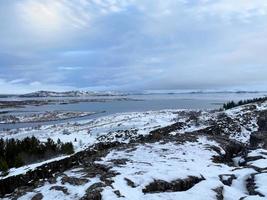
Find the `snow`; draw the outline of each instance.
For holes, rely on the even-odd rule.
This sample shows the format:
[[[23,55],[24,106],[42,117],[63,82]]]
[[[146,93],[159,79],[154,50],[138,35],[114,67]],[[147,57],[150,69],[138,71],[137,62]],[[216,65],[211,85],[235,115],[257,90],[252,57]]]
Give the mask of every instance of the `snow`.
[[[237,157],[233,159],[235,164],[233,167],[222,163],[214,163],[212,158],[218,154],[209,147],[215,146],[220,148],[221,153],[225,153],[218,143],[206,137],[196,135],[197,141],[189,141],[179,144],[174,141],[165,143],[161,142],[140,144],[124,149],[115,149],[110,152],[99,161],[95,162],[108,166],[119,174],[111,178],[114,182],[110,186],[106,186],[101,194],[104,200],[118,199],[114,191],[119,190],[122,196],[119,199],[139,200],[140,199],[156,200],[163,199],[190,199],[203,200],[216,199],[216,195],[215,188],[223,187],[224,200],[234,200],[246,197],[245,199],[266,199],[266,197],[253,196],[249,196],[246,186],[246,181],[253,174],[259,173],[252,166],[267,170],[267,150],[261,149],[249,150],[248,157],[261,156],[264,158],[248,162],[246,167],[238,166],[238,164],[244,157]],[[11,138],[20,139],[27,137],[34,136],[44,142],[49,138],[57,141],[59,137],[62,142],[73,142],[76,153],[90,146],[99,142],[109,142],[118,141],[123,143],[127,143],[133,138],[143,135],[148,135],[152,130],[170,125],[176,122],[182,122],[186,124],[179,130],[170,133],[170,135],[185,134],[210,127],[215,123],[219,123],[219,115],[224,114],[232,119],[237,127],[236,131],[231,131],[225,124],[221,124],[226,135],[231,138],[246,144],[248,142],[251,133],[258,130],[256,112],[251,112],[246,105],[221,112],[209,111],[175,110],[169,110],[142,112],[124,113],[116,114],[91,120],[80,120],[76,122],[42,126],[37,129],[22,129],[0,132],[0,136],[5,139]],[[100,177],[87,178],[89,182],[79,186],[70,185],[69,183],[61,184],[61,176],[59,176],[56,183],[45,182],[45,184],[38,187],[19,198],[23,200],[30,199],[39,192],[43,194],[45,199],[80,199],[85,193],[87,188],[93,184],[101,182]],[[190,176],[202,177],[206,178],[187,191],[179,192],[168,192],[143,194],[142,190],[155,180],[163,180],[169,182],[179,179],[183,179]],[[46,163],[65,158],[65,156],[60,157],[15,169],[11,169],[10,174],[6,177],[22,174]],[[255,175],[256,190],[267,196],[266,190],[267,172]],[[70,177],[82,178],[86,176],[81,166],[67,171],[63,173]],[[218,177],[223,174],[233,174],[237,178],[233,180],[231,187],[224,185]],[[51,190],[49,189],[54,186],[61,186],[67,189],[69,194],[67,195],[61,191]],[[115,159],[126,159],[126,164],[118,165],[111,161]],[[262,104],[257,104],[257,110],[267,110],[267,103]],[[134,188],[127,185],[125,178],[129,179],[134,182],[135,186]]]
[[[83,185],[72,185],[67,183],[63,184],[61,182],[61,178],[58,178],[56,183],[53,184],[45,183],[45,185],[36,189],[32,192],[30,192],[23,196],[17,199],[20,200],[28,200],[38,193],[42,193],[43,195],[43,200],[61,199],[68,200],[78,199],[82,198],[85,194],[86,193],[86,189],[95,183],[100,182],[99,178],[93,178],[89,180],[89,182]],[[50,188],[54,186],[61,186],[67,189],[68,194],[65,194],[61,191],[53,190]]]
[[[60,156],[55,158],[54,158],[44,161],[28,165],[23,166],[18,168],[13,168],[9,169],[9,173],[8,175],[3,177],[1,176],[0,175],[0,179],[4,179],[9,177],[18,175],[23,174],[24,174],[29,171],[32,170],[36,169],[38,167],[51,162],[56,161],[69,157],[70,156]]]
[[[162,144],[158,143],[141,145],[137,146],[135,150],[131,151],[113,151],[100,161],[97,163],[105,164],[112,167],[112,170],[118,171],[120,175],[113,178],[114,182],[111,188],[106,188],[102,194],[105,200],[111,199],[112,190],[113,191],[118,189],[125,198],[121,199],[184,199],[206,199],[215,199],[215,192],[212,190],[223,185],[219,180],[219,175],[224,174],[235,173],[237,177],[237,180],[232,187],[225,190],[226,195],[226,199],[236,199],[231,197],[231,193],[237,190],[236,197],[241,197],[245,195],[244,181],[251,173],[256,171],[252,169],[244,169],[233,172],[233,168],[223,164],[216,164],[212,162],[212,156],[216,155],[216,153],[207,148],[213,145],[219,146],[214,141],[210,141],[204,137],[199,137],[198,142],[188,142],[178,145],[174,143],[170,143]],[[170,182],[177,179],[187,178],[189,176],[195,176],[199,177],[203,176],[206,180],[202,181],[189,190],[184,192],[180,192],[148,194],[143,194],[142,189],[154,180],[164,180]],[[126,165],[120,166],[116,166],[109,160],[118,159],[125,159],[129,159]],[[134,182],[137,187],[133,188],[128,186],[124,178],[127,178]],[[112,199],[118,199],[114,195]]]
[[[261,149],[255,149],[257,150],[252,150],[248,153],[248,157],[251,157],[260,156],[264,158],[253,161],[248,162],[249,165],[264,169],[265,167],[267,170],[267,150]]]
[[[164,111],[155,111],[140,113],[125,113],[117,114],[99,118],[92,120],[81,120],[77,122],[69,123],[64,123],[56,125],[48,125],[42,126],[38,129],[32,129],[24,128],[16,130],[17,131],[12,130],[8,132],[4,131],[0,132],[0,136],[4,139],[13,138],[18,139],[22,139],[28,137],[34,136],[40,140],[45,142],[49,138],[53,139],[55,142],[59,139],[63,142],[73,142],[76,152],[82,150],[87,147],[97,142],[97,138],[100,136],[106,135],[110,132],[115,132],[121,130],[138,129],[138,135],[142,134],[147,134],[156,127],[163,127],[172,124],[177,116],[174,112],[175,111],[167,110]]]
[[[267,171],[266,173],[262,173],[257,175],[255,175],[255,182],[257,187],[256,191],[257,191],[266,196],[267,199],[267,183],[266,185],[267,181]]]
[[[97,137],[105,135],[112,130],[116,133],[115,130],[127,130],[131,128],[138,128],[138,135],[142,134],[143,135],[147,134],[157,126],[166,126],[174,122],[171,122],[178,116],[169,110],[167,111],[155,111],[140,113],[130,113],[118,114],[104,117],[93,120],[85,120],[74,123],[66,123],[57,125],[41,126],[39,130],[31,129],[32,130],[24,129],[20,129],[17,133],[6,135],[5,132],[0,133],[0,136],[4,139],[13,138],[18,139],[22,139],[26,137],[34,136],[40,140],[45,142],[49,137],[56,142],[59,138],[63,143],[72,142],[74,146],[75,152],[79,152],[92,145],[98,142]],[[0,179],[15,175],[22,174],[26,173],[27,171],[35,169],[37,167],[47,163],[65,158],[67,156],[60,156],[60,157],[34,164],[27,165],[19,168],[14,168],[10,169],[9,175],[5,177],[0,177]],[[114,137],[114,141],[120,139],[115,137]],[[70,134],[63,134],[67,131]],[[123,142],[129,142],[127,140]]]

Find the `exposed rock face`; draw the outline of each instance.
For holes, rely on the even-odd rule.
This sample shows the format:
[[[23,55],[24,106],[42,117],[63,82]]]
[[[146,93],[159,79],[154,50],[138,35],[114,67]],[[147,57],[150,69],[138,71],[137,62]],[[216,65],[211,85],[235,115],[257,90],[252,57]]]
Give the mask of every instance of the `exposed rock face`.
[[[267,131],[258,131],[260,132],[256,132],[250,135],[250,143],[251,147],[256,148],[258,147],[267,148]]]
[[[149,193],[166,192],[185,191],[191,188],[196,184],[205,179],[204,177],[198,178],[200,177],[189,176],[191,177],[189,177],[185,179],[179,179],[171,182],[167,182],[162,180],[156,180],[145,187],[143,190],[144,193]]]
[[[61,183],[63,184],[68,183],[72,185],[77,185],[75,186],[79,185],[83,185],[87,183],[88,181],[89,180],[82,178],[78,178],[65,176],[61,179]]]
[[[133,188],[137,187],[136,186],[135,183],[131,180],[127,178],[124,178],[124,179],[127,183],[127,185]]]
[[[105,188],[105,184],[101,183],[95,183],[86,190],[86,195],[80,199],[83,200],[102,200],[102,196],[101,193],[103,189],[104,186]]]
[[[237,178],[234,174],[224,174],[219,176],[220,180],[224,185],[231,186],[234,179],[238,179]]]
[[[130,160],[126,159],[114,159],[109,161],[112,162],[114,165],[119,166],[124,165]]]
[[[257,123],[259,127],[259,131],[267,131],[267,111],[261,111],[257,120]]]
[[[257,191],[256,192],[257,187],[255,181],[255,175],[257,175],[257,173],[253,174],[247,179],[247,189],[250,195],[259,195],[260,197],[264,197],[264,195]]]
[[[37,194],[32,197],[32,200],[42,200],[43,199],[43,195],[40,193]]]
[[[223,192],[223,187],[219,187],[212,190],[216,193],[216,199],[219,200],[223,200],[224,199]]]
[[[149,142],[159,141],[164,138],[165,139],[167,139],[169,137],[169,133],[176,131],[182,128],[182,127],[186,124],[182,122],[178,122],[173,124],[172,125],[157,129],[153,131],[151,131],[149,135],[145,137],[140,136],[142,137],[140,139],[144,142],[148,141]]]
[[[53,186],[49,189],[52,190],[62,191],[64,194],[68,195],[66,194],[69,194],[67,188],[66,188],[62,186]]]
[[[231,140],[226,138],[218,137],[213,138],[222,145],[220,146],[224,149],[225,153],[223,154],[218,151],[220,150],[212,149],[215,150],[220,155],[218,156],[214,156],[213,161],[219,163],[224,163],[232,165],[233,163],[233,157],[237,156],[237,155],[241,154],[246,151],[246,148],[243,144],[236,141]]]

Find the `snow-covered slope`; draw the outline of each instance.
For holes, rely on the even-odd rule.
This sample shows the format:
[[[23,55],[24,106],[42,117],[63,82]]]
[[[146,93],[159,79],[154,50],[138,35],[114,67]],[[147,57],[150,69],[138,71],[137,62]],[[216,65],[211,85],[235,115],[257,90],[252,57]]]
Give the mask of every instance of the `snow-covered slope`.
[[[238,199],[267,199],[266,187],[267,161],[267,153],[265,141],[258,136],[253,142],[251,135],[264,134],[267,129],[267,102],[262,102],[238,107],[225,111],[177,110],[154,111],[139,113],[123,113],[92,120],[88,120],[51,126],[43,126],[37,129],[20,129],[1,132],[1,137],[21,139],[33,135],[43,141],[50,137],[55,141],[59,138],[64,142],[73,142],[77,153],[72,156],[62,158],[64,162],[52,160],[43,167],[38,164],[11,170],[10,174],[0,180],[0,192],[12,190],[12,186],[5,185],[14,175],[25,174],[15,178],[27,180],[34,176],[34,184],[30,185],[17,184],[24,187],[13,192],[10,196],[6,195],[5,199],[17,198],[22,199],[123,199],[133,200],[138,199],[194,199],[198,200],[219,199],[233,200]],[[35,171],[46,171],[47,179],[35,177]],[[60,164],[60,171],[50,174]]]

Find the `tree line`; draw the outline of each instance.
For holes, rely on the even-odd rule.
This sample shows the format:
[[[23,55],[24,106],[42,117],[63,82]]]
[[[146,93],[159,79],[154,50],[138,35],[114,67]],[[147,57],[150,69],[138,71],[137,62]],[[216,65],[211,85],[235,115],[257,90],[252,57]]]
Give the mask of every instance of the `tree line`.
[[[60,139],[56,142],[49,138],[48,138],[46,142],[42,142],[33,136],[34,137],[28,137],[21,140],[13,139],[15,138],[3,140],[1,137],[0,142],[0,170],[6,174],[10,168],[16,167],[20,167],[24,165],[33,163],[39,161],[44,160],[63,154],[70,154],[74,153],[73,144],[70,142],[64,143],[60,141]]]
[[[237,102],[231,101],[224,104],[223,105],[223,109],[225,110],[233,108],[239,106],[251,103],[261,102],[267,100],[267,97],[259,97],[261,98],[256,98],[245,100],[241,100]]]

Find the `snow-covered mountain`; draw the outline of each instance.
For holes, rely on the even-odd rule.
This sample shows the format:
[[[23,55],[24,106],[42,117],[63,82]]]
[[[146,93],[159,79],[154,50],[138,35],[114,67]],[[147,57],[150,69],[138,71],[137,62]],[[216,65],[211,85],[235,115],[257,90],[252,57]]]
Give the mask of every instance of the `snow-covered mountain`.
[[[100,92],[86,91],[82,91],[76,90],[78,91],[67,91],[63,92],[45,91],[39,91],[31,93],[20,95],[20,97],[75,97],[92,96],[112,96],[123,95],[117,92],[113,92],[109,91],[105,92]]]

